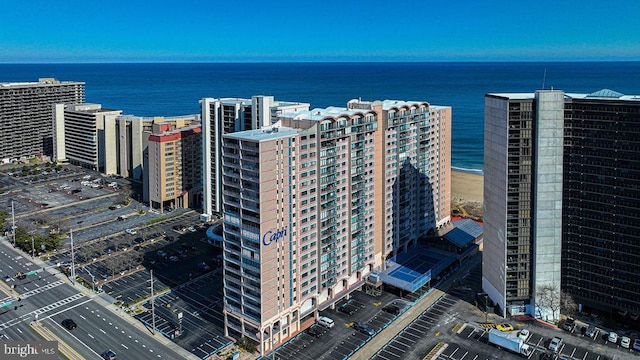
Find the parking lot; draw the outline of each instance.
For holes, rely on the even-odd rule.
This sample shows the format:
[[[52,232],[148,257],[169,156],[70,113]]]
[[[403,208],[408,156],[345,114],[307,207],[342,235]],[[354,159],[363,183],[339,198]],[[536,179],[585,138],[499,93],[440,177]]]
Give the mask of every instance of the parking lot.
[[[449,295],[444,295],[419,316],[407,327],[397,334],[395,338],[384,346],[373,358],[381,360],[406,359],[413,353],[418,357],[424,352],[425,346],[421,344],[421,340],[429,337],[431,332],[437,327],[444,326],[456,321],[451,309],[459,300]]]
[[[221,270],[216,270],[173,289],[155,300],[156,318],[156,325],[158,330],[178,344],[201,358],[206,358],[222,349],[232,342],[224,336],[224,321],[222,315],[221,280]],[[148,311],[135,316],[142,322],[149,326],[152,322],[151,312]],[[147,309],[151,308],[150,301],[143,304]]]
[[[205,232],[207,228],[194,211],[179,209],[161,214],[134,200],[137,196],[119,190],[128,185],[128,180],[105,178],[94,172],[68,165],[68,170],[61,176],[33,179],[30,184],[21,177],[10,177],[0,171],[0,182],[3,186],[5,200],[0,200],[0,208],[10,213],[12,201],[16,217],[16,225],[30,229],[38,222],[37,231],[46,232],[57,226],[66,233],[73,228],[74,252],[76,274],[87,287],[98,292],[103,291],[124,305],[141,305],[149,309],[151,278],[150,270],[153,270],[156,299],[156,316],[157,330],[200,358],[205,358],[231,343],[224,336],[222,310],[222,281],[220,273],[220,249],[208,244]],[[49,264],[63,264],[62,270],[69,274],[71,261],[70,238],[66,238],[58,251],[47,255]],[[150,311],[135,316],[142,322],[150,326]],[[178,322],[176,313],[182,313],[182,320]],[[28,183],[28,190],[21,189]]]
[[[527,358],[532,359],[554,359],[554,357],[561,359],[592,360],[624,359],[631,358],[635,355],[638,356],[637,352],[621,348],[617,345],[608,344],[601,339],[594,339],[591,343],[587,340],[554,330],[550,332],[538,326],[532,325],[526,327],[531,329],[531,334],[525,342],[535,348],[534,352]],[[450,342],[439,358],[457,360],[470,358],[480,358],[491,359],[495,357],[495,351],[496,347],[488,342],[488,329],[484,327],[467,324],[458,332],[459,340]],[[556,336],[563,338],[563,343],[557,352],[552,351],[548,348],[552,338]],[[502,349],[501,358],[516,359],[522,357]],[[483,345],[474,345],[474,342],[485,344]]]

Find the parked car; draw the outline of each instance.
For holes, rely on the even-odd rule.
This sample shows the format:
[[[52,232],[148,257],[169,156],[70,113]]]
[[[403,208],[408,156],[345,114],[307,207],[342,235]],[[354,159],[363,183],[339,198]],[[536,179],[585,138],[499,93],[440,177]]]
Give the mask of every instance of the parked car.
[[[496,327],[497,330],[506,332],[507,331],[513,331],[514,329],[512,325],[507,323],[503,323],[505,324],[498,324]]]
[[[558,337],[554,337],[551,341],[549,345],[549,350],[556,352],[558,352],[562,346],[563,342],[563,340],[562,339]]]
[[[312,326],[308,328],[307,328],[305,332],[309,335],[313,337],[318,338],[321,336],[322,336],[323,332],[318,326]]]
[[[620,346],[624,348],[629,348],[631,344],[631,340],[629,337],[623,336],[620,341]]]
[[[600,331],[600,329],[595,326],[591,325],[586,330],[584,335],[593,339],[597,337]]]
[[[635,339],[633,343],[633,349],[635,350],[640,351],[640,339]]]
[[[529,338],[530,334],[529,330],[525,329],[523,329],[518,333],[518,337],[524,340],[525,341]]]
[[[334,325],[334,321],[328,317],[322,316],[316,320],[316,323],[327,328],[332,328]]]
[[[348,305],[343,305],[338,308],[338,311],[346,314],[350,316],[354,314],[357,309],[355,307]]]
[[[575,319],[571,318],[567,318],[562,325],[562,329],[570,332],[573,331],[573,330],[575,326]]]
[[[607,338],[607,341],[614,343],[617,343],[618,339],[618,334],[614,332],[610,332]]]
[[[137,231],[133,229],[129,228],[125,230],[126,233],[132,235],[138,234],[137,233]]]
[[[367,335],[372,336],[375,334],[375,331],[369,326],[359,321],[358,321],[353,324],[354,329],[355,329],[360,332]]]
[[[61,322],[61,324],[68,330],[72,330],[76,328],[77,328],[77,324],[71,319],[66,319]]]
[[[398,307],[394,305],[388,305],[384,307],[383,306],[382,311],[389,313],[393,315],[397,315],[399,314],[401,309]]]

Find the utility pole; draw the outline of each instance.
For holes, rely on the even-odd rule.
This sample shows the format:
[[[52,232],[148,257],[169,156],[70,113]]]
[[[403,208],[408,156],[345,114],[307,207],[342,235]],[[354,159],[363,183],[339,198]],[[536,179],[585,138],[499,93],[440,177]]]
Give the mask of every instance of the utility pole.
[[[73,233],[71,228],[70,230],[71,252],[71,275],[71,280],[75,285],[75,270],[74,251],[74,246]]]
[[[152,332],[155,336],[155,314],[154,295],[153,276],[153,270],[150,270],[151,282],[151,300],[152,320]]]
[[[16,245],[16,232],[15,219],[14,202],[12,199],[11,203],[12,215],[12,227],[13,243],[14,248]]]
[[[180,311],[177,313],[178,325],[178,333],[175,335],[180,336],[181,336],[182,332],[182,323],[183,313],[184,312]]]

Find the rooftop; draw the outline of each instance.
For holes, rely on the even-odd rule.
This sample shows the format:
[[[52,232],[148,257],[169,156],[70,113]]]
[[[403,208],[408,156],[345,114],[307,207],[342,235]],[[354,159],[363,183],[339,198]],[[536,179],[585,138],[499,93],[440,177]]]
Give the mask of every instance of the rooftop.
[[[612,100],[635,101],[640,101],[640,95],[626,95],[610,89],[602,89],[600,90],[589,94],[577,93],[565,93],[565,98],[574,99],[593,99]],[[488,93],[487,95],[506,98],[513,100],[526,100],[535,98],[535,93]],[[546,90],[550,92],[555,90]]]
[[[321,121],[327,118],[334,118],[342,116],[348,116],[367,113],[370,110],[362,110],[358,109],[350,110],[346,108],[342,107],[336,107],[332,106],[325,108],[316,108],[312,110],[306,111],[301,111],[290,113],[284,113],[280,116],[283,117],[290,118],[300,120],[304,120]]]
[[[242,131],[223,135],[224,137],[242,140],[251,140],[260,142],[261,141],[271,140],[279,138],[286,138],[295,135],[299,132],[295,129],[287,127],[274,127],[270,127],[262,129],[250,130]]]
[[[16,87],[14,88],[31,87],[37,86],[56,85],[80,84],[85,84],[84,82],[68,81],[60,81],[53,78],[40,78],[38,82],[32,81],[34,82],[0,82],[0,88],[9,88]]]

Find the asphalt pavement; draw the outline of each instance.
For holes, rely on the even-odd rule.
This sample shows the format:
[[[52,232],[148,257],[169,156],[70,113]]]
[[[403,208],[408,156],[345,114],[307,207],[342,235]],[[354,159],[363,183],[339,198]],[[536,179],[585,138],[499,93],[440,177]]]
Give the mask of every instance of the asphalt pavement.
[[[0,301],[4,306],[0,309],[7,309],[0,312],[0,330],[11,339],[25,339],[33,338],[35,331],[29,327],[32,321],[38,321],[62,339],[71,342],[78,353],[87,358],[94,358],[108,348],[117,352],[121,358],[132,358],[147,359],[151,358],[172,359],[180,359],[197,358],[169,341],[160,334],[153,336],[148,329],[127,314],[119,314],[120,310],[78,285],[72,284],[62,275],[56,272],[38,271],[46,266],[43,262],[26,258],[18,252],[3,237],[0,241],[0,273],[2,277],[8,276],[13,278],[1,287],[7,291],[7,286],[15,285],[10,294]],[[76,329],[68,330],[60,325],[65,318],[71,318],[79,325]],[[14,279],[17,272],[28,274],[25,279]]]

